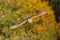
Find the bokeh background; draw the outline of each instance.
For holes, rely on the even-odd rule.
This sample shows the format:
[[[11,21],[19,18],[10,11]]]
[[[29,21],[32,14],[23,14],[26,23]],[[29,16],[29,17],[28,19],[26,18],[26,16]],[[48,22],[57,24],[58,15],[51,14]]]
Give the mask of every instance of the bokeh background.
[[[60,40],[60,0],[0,0],[0,40]],[[17,24],[32,16],[35,15],[40,12],[44,10],[47,10],[47,13],[39,17],[32,19],[32,22],[31,23],[27,22],[18,28],[14,29],[10,29],[10,26]]]

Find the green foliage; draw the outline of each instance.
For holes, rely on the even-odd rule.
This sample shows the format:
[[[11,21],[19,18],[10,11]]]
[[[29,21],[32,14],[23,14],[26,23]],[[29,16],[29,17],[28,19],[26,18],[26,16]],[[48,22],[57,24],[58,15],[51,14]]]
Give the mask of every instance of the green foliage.
[[[0,32],[1,36],[0,34],[0,40],[56,40],[57,39],[56,36],[56,32],[55,28],[56,24],[54,15],[54,11],[51,9],[52,7],[48,5],[48,2],[39,0],[0,0]],[[34,18],[32,23],[29,23],[27,22],[18,28],[13,30],[10,29],[10,26],[14,25],[34,15],[35,15],[41,11],[43,10],[47,10],[47,13],[46,14],[41,16],[42,17]],[[41,19],[42,21],[40,24]],[[39,22],[39,23],[38,24],[38,22]]]

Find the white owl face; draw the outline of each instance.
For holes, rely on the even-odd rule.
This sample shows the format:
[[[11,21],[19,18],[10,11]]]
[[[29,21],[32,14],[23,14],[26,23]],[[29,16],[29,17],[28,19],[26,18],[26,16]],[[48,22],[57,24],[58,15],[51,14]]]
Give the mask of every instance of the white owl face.
[[[31,18],[27,20],[30,24],[32,22],[32,18]]]

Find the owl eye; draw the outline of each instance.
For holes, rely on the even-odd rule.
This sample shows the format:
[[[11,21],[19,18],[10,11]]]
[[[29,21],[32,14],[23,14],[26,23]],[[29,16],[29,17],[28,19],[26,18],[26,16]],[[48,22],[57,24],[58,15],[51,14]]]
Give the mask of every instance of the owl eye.
[[[32,18],[31,18],[27,20],[30,24],[32,22]]]

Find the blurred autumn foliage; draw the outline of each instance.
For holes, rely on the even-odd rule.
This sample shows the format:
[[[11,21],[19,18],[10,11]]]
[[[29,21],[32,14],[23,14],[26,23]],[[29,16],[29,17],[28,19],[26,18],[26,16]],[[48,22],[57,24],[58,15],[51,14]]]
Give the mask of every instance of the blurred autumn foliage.
[[[50,6],[48,1],[45,1],[45,0],[43,1],[42,0],[0,0],[0,40],[57,40],[57,32],[59,33],[60,36],[60,32],[59,31],[60,31],[60,29],[58,29],[60,24],[57,24],[55,19],[55,15],[54,15],[55,12],[54,12],[54,10],[52,9],[53,6]],[[18,28],[20,28],[14,29],[14,30],[10,29],[10,26],[14,25],[34,15],[35,15],[43,10],[47,10],[47,13],[45,15],[42,15],[42,16],[32,19],[32,23],[27,22]],[[57,31],[58,30],[58,31]]]

